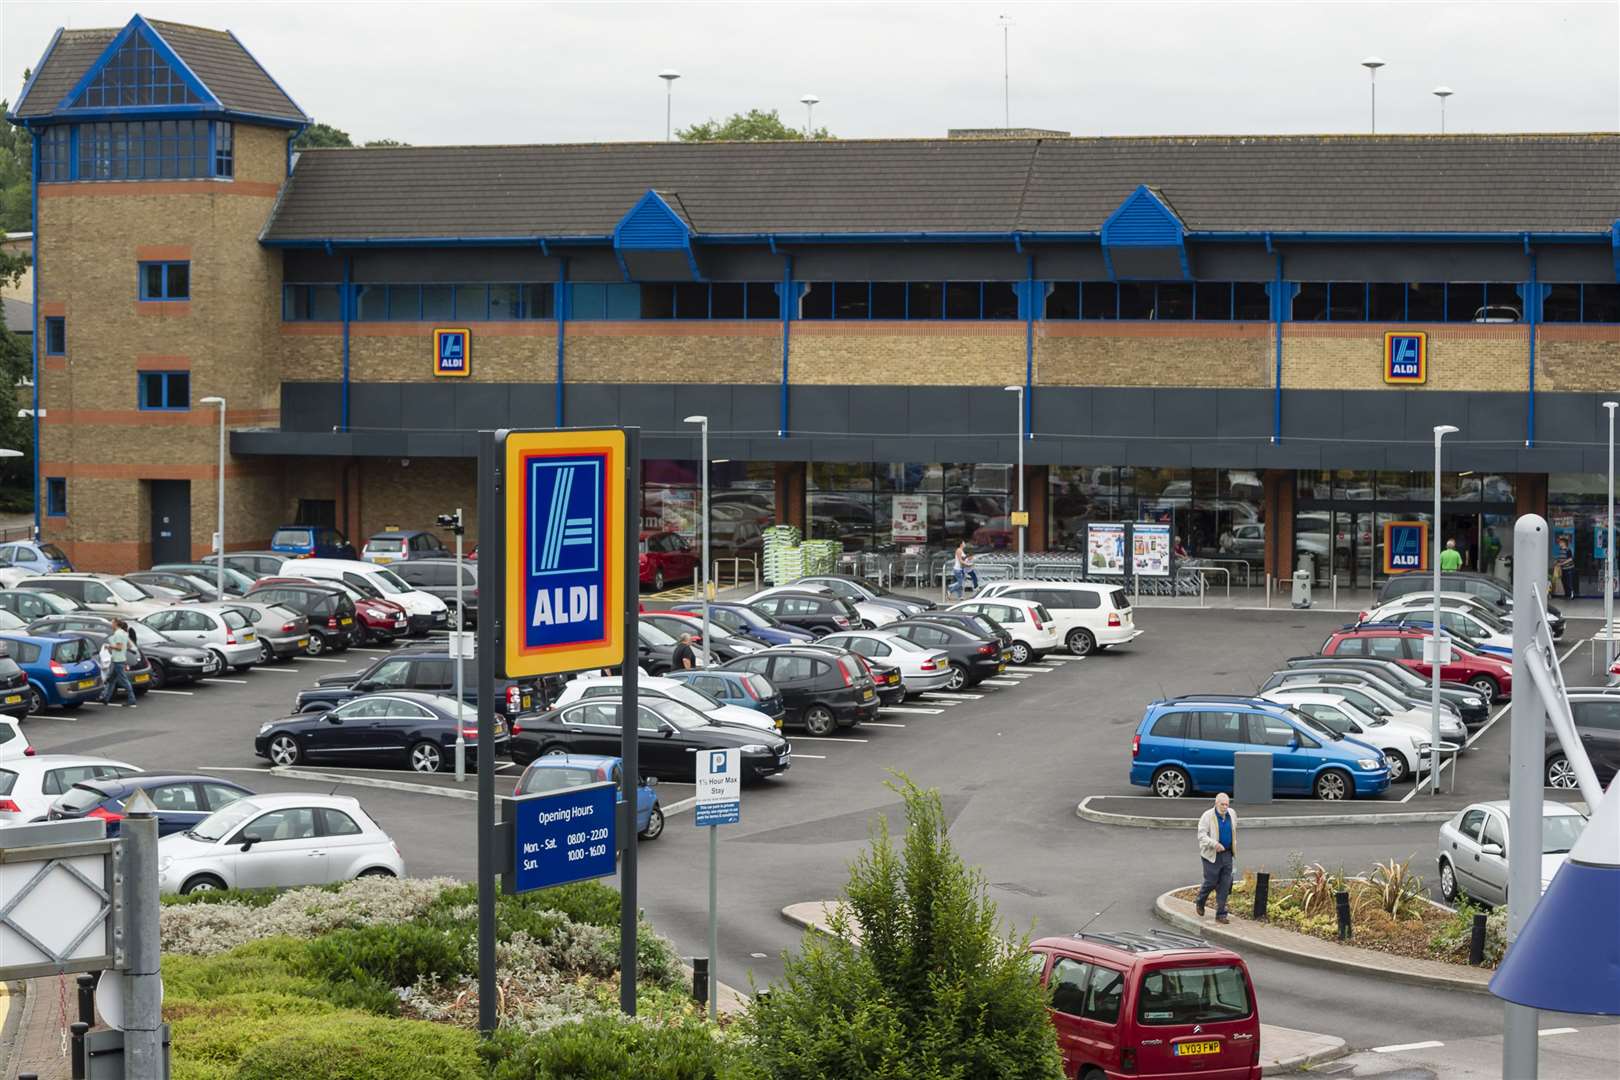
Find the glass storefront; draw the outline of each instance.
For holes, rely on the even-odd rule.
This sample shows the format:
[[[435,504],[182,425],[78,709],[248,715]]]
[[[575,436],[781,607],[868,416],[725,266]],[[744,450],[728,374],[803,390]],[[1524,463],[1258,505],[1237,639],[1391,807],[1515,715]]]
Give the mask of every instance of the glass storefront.
[[[762,530],[776,522],[775,470],[771,462],[720,461],[710,464],[711,551],[719,558],[732,554],[757,555],[762,547]],[[642,462],[642,531],[666,531],[678,533],[694,545],[701,544],[701,476],[697,460],[649,460]]]
[[[1264,565],[1265,515],[1260,474],[1254,470],[1197,469],[1097,466],[1052,466],[1049,471],[1048,546],[1054,550],[1082,551],[1089,522],[1168,522],[1190,556],[1215,561],[1245,561],[1257,575]]]
[[[1602,596],[1606,557],[1608,488],[1606,475],[1594,473],[1567,473],[1549,475],[1548,504],[1548,521],[1551,528],[1550,557],[1557,561],[1562,540],[1567,540],[1575,565],[1575,595]],[[1567,595],[1569,584],[1560,573],[1559,596]]]
[[[890,549],[923,544],[934,547],[947,546],[965,538],[979,551],[1006,549],[1015,544],[1008,511],[1016,499],[1014,466],[999,464],[846,463],[811,463],[808,472],[808,537],[841,541],[846,550]],[[914,510],[922,510],[913,534],[904,523]],[[895,538],[895,521],[902,521],[900,539]]]

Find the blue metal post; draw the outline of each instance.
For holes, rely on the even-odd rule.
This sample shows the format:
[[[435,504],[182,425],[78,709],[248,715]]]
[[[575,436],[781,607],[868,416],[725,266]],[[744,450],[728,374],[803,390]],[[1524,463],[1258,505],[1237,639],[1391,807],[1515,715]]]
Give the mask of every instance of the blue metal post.
[[[793,280],[793,256],[784,254],[784,269],[782,289],[782,369],[780,395],[779,437],[786,437],[789,429],[789,378],[790,332],[795,287]]]
[[[1273,412],[1273,431],[1272,442],[1276,444],[1281,442],[1282,408],[1283,349],[1283,320],[1285,299],[1284,294],[1285,286],[1283,274],[1283,255],[1280,251],[1275,253],[1276,269],[1272,298],[1272,310],[1274,325],[1275,347],[1274,403]]]
[[[350,427],[350,331],[352,294],[352,256],[345,255],[343,263],[343,274],[340,298],[340,314],[342,322],[342,374],[340,394],[340,429],[347,434]]]
[[[569,291],[567,282],[568,260],[565,255],[559,258],[559,270],[554,301],[554,313],[556,321],[556,386],[555,423],[558,428],[563,428],[565,420],[565,338]]]
[[[33,534],[36,541],[42,537],[41,477],[42,463],[39,414],[40,406],[40,381],[39,348],[44,324],[39,301],[39,240],[40,230],[38,189],[40,180],[41,150],[39,136],[31,131],[31,231],[32,288],[34,323],[31,339],[32,396],[33,486],[34,520]]]
[[[1536,345],[1541,306],[1538,279],[1537,255],[1532,252],[1529,257],[1530,271],[1530,280],[1525,302],[1528,325],[1528,374],[1526,448],[1533,447],[1535,436],[1535,399]]]
[[[1026,358],[1025,391],[1022,396],[1024,435],[1025,440],[1033,438],[1032,421],[1033,404],[1032,400],[1033,386],[1034,326],[1036,314],[1036,289],[1034,265],[1034,257],[1031,253],[1027,258],[1025,290],[1026,318]]]

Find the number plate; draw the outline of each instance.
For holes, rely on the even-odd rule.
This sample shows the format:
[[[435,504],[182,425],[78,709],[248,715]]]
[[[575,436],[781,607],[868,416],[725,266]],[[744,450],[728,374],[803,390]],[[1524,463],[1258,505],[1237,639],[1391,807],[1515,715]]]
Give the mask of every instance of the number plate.
[[[387,564],[393,561],[391,558],[385,557],[374,557],[373,561],[378,564]]]
[[[524,694],[521,699],[521,706],[524,711],[529,711],[532,707],[532,698],[529,694]]]
[[[21,703],[23,699],[19,693],[5,696],[4,702],[9,705]]]
[[[494,734],[497,738],[506,734],[506,725],[505,721],[497,717],[494,721]]]
[[[352,625],[354,620],[349,617],[342,617],[340,620],[340,625],[344,626],[348,626]]]
[[[1006,664],[1007,663],[1003,662],[998,665],[998,674],[1004,673],[1006,670]]]
[[[1192,1056],[1216,1054],[1220,1052],[1221,1046],[1218,1041],[1181,1042],[1174,1046],[1174,1056]]]
[[[86,679],[78,681],[75,685],[77,689],[91,689],[97,685],[97,679]]]
[[[874,691],[870,689],[863,690],[863,700],[871,700],[874,696]]]
[[[254,632],[245,632],[240,635],[241,639],[244,643],[255,641],[256,639]]]
[[[141,673],[133,676],[132,681],[134,685],[141,685],[150,681],[150,675],[147,673]]]
[[[307,647],[309,639],[306,637],[297,639],[296,644],[297,648],[302,649]]]

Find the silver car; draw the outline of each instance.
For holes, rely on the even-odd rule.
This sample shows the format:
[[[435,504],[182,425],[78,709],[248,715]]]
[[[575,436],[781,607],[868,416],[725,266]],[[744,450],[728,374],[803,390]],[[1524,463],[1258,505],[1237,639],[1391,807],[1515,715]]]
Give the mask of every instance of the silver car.
[[[259,640],[259,663],[265,663],[287,659],[304,653],[308,645],[309,633],[307,616],[281,606],[232,598],[224,605],[241,613],[250,623]]]
[[[1471,804],[1440,827],[1437,858],[1441,895],[1450,903],[1462,896],[1492,906],[1506,904],[1510,854],[1508,847],[1509,801],[1501,800]],[[1543,893],[1586,825],[1587,817],[1570,805],[1549,800],[1543,802],[1542,849],[1540,856],[1540,880]]]
[[[826,636],[815,644],[831,645],[850,650],[878,663],[899,668],[905,696],[946,688],[952,678],[948,653],[919,645],[895,633],[879,629],[873,630],[839,632]]]
[[[164,609],[140,620],[173,642],[207,649],[219,657],[222,663],[239,671],[246,671],[259,662],[261,652],[257,634],[249,620],[231,604],[191,604]]]

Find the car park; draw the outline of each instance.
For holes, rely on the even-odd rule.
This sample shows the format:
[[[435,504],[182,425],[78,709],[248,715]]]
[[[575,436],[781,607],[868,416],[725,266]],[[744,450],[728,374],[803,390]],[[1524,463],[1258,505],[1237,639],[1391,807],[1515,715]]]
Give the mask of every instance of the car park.
[[[96,658],[96,646],[80,634],[40,635],[24,632],[8,632],[0,635],[10,656],[27,676],[30,696],[29,713],[41,713],[48,707],[76,709],[86,701],[100,697],[103,685],[102,673]]]
[[[457,605],[456,562],[453,558],[434,557],[430,558],[413,558],[409,561],[391,564],[392,568],[399,577],[414,589],[438,597],[453,614]],[[461,602],[464,608],[461,626],[467,628],[476,627],[479,601],[477,563],[464,560],[461,566]]]
[[[1607,790],[1620,769],[1620,695],[1611,690],[1570,688],[1568,694],[1575,731],[1600,786]],[[1561,742],[1549,727],[1544,749],[1544,775],[1546,786],[1563,789],[1577,788],[1576,776]]]
[[[32,590],[19,588],[0,589],[0,609],[15,615],[27,623],[49,616],[89,610],[83,603],[75,599],[47,589]]]
[[[260,664],[287,660],[306,651],[310,634],[307,618],[295,611],[276,605],[232,598],[227,605],[242,614],[252,626],[260,645],[259,660]]]
[[[306,651],[307,655],[316,656],[326,652],[347,650],[354,637],[357,616],[354,603],[345,592],[327,585],[295,583],[280,583],[271,585],[256,585],[244,599],[278,606],[294,611],[305,617],[310,632]]]
[[[149,683],[137,686],[137,692],[190,683],[221,672],[222,664],[218,656],[210,650],[174,643],[145,623],[133,621],[126,624],[137,656],[144,664]],[[86,611],[40,619],[28,625],[28,633],[43,635],[81,634],[89,638],[98,648],[114,630],[111,619]],[[142,671],[136,664],[127,668],[133,681]]]
[[[423,646],[399,651],[379,658],[358,672],[343,672],[318,678],[315,686],[298,691],[293,708],[302,713],[329,709],[360,696],[374,693],[409,691],[455,697],[455,660],[443,647]],[[494,681],[497,711],[511,721],[526,713],[545,708],[547,704],[543,685],[534,678],[509,679],[497,677]],[[478,699],[478,675],[475,661],[466,660],[462,662],[462,699],[469,707],[476,707]]]
[[[287,557],[284,553],[265,551],[247,551],[231,552],[224,556],[224,563],[227,569],[235,571],[247,577],[250,583],[264,577],[278,574]],[[211,569],[219,563],[221,557],[217,555],[207,555],[202,558],[203,564]]]
[[[760,604],[775,596],[802,597],[806,595],[817,595],[830,598],[844,609],[840,612],[849,618],[851,627],[877,627],[886,625],[910,614],[891,601],[876,601],[861,595],[850,596],[823,583],[817,583],[802,578],[788,584],[768,587],[749,596],[745,601],[759,610],[772,610]],[[790,602],[783,606],[788,610],[803,608],[802,604]],[[783,621],[793,622],[792,618],[779,614]],[[816,627],[799,623],[814,631]]]
[[[113,575],[74,572],[57,574],[44,578],[27,579],[20,583],[21,588],[54,591],[79,601],[91,610],[128,619],[138,619],[170,606],[168,601],[155,597],[152,591]]]
[[[228,605],[189,605],[170,609],[150,615],[141,621],[171,641],[207,650],[215,654],[222,664],[240,672],[246,672],[259,662],[261,652],[257,636],[249,620],[239,611]]]
[[[63,550],[53,543],[25,540],[0,544],[0,568],[22,570],[35,574],[49,574],[73,571],[73,566]]]
[[[1468,643],[1478,651],[1510,659],[1512,654],[1512,630],[1498,620],[1482,618],[1471,612],[1443,605],[1440,614],[1441,626],[1449,636]],[[1378,609],[1368,618],[1357,625],[1406,625],[1425,628],[1434,625],[1432,608],[1408,608],[1394,606]]]
[[[774,716],[761,711],[728,704],[716,698],[698,687],[677,679],[649,676],[638,681],[638,696],[644,699],[665,698],[677,701],[715,721],[774,731],[781,730],[780,711]],[[568,683],[557,697],[554,707],[561,708],[580,700],[595,698],[621,699],[623,695],[622,676],[608,676],[597,678],[577,678]]]
[[[898,667],[905,694],[910,695],[947,688],[952,676],[948,651],[921,645],[902,635],[879,629],[846,631],[823,638],[821,644],[834,645],[855,652],[871,661]]]
[[[537,758],[526,766],[514,787],[513,797],[554,792],[597,783],[612,782],[617,788],[622,782],[621,758],[616,757],[580,754],[576,755],[550,755]],[[657,839],[664,829],[665,817],[656,792],[656,778],[647,777],[637,784],[636,830],[638,838],[645,840]],[[624,801],[621,790],[617,800],[621,807]]]
[[[0,763],[0,826],[45,820],[52,802],[76,783],[88,779],[125,777],[142,772],[137,766],[117,760],[73,754],[37,754]]]
[[[1496,907],[1507,903],[1511,805],[1507,799],[1471,804],[1439,827],[1437,865],[1442,897],[1453,904],[1461,897]],[[1547,799],[1542,805],[1540,888],[1543,893],[1586,826],[1587,817],[1572,806]]]
[[[220,597],[215,582],[202,580],[193,576],[169,571],[138,571],[123,575],[125,580],[140,586],[162,597],[166,594],[171,594],[177,599],[187,601],[201,600],[214,601]]]
[[[986,616],[1010,634],[1011,662],[1021,666],[1048,655],[1064,642],[1054,619],[1039,602],[1009,598],[965,600],[952,605],[946,610],[969,612]]]
[[[370,876],[403,877],[406,869],[396,844],[351,797],[314,794],[276,794],[241,799],[210,815],[191,829],[160,838],[158,848],[159,888],[165,894],[218,890],[319,885]]]
[[[1377,718],[1361,710],[1346,697],[1340,694],[1283,688],[1266,691],[1260,697],[1289,707],[1313,721],[1315,726],[1324,732],[1351,737],[1380,749],[1389,768],[1391,784],[1400,783],[1427,771],[1431,744],[1428,732],[1386,719]]]
[[[1262,1076],[1260,1018],[1253,981],[1241,956],[1197,937],[1163,930],[1144,933],[1079,932],[1071,936],[1042,938],[1030,943],[1032,967],[1049,995],[1049,1006],[1066,1077],[1090,1080],[1128,1076],[1257,1080]]]
[[[737,602],[711,602],[709,606],[710,618],[733,634],[753,638],[770,646],[812,641],[816,634],[784,623],[743,603]],[[699,601],[686,601],[668,605],[669,610],[689,612],[702,609]]]
[[[362,646],[377,642],[386,644],[406,635],[409,630],[409,619],[402,605],[379,599],[366,583],[292,576],[276,576],[261,579],[258,585],[312,584],[324,586],[342,592],[354,604],[355,616],[351,645]]]
[[[863,621],[853,605],[829,593],[790,589],[774,589],[748,597],[745,601],[750,607],[785,624],[808,632],[817,637],[830,633],[859,627]]]
[[[202,562],[195,563],[174,563],[157,565],[151,568],[151,572],[167,572],[182,573],[201,580],[217,587],[220,567]],[[240,598],[249,590],[260,575],[253,575],[234,568],[227,564],[224,568],[224,589],[228,597]]]
[[[793,584],[800,587],[811,587],[829,592],[855,604],[867,603],[895,608],[900,617],[910,616],[935,607],[932,602],[898,594],[878,583],[852,576],[851,575],[810,575],[796,580]]]
[[[782,696],[785,712],[783,718],[785,724],[804,727],[811,736],[826,736],[841,728],[853,727],[863,721],[875,719],[879,706],[875,684],[853,657],[841,658],[791,646],[784,646],[728,662],[721,669],[762,675]]]
[[[950,670],[946,689],[954,691],[966,690],[1005,671],[1009,652],[998,639],[949,621],[926,621],[920,619],[898,622],[885,629],[928,650],[946,653]]]
[[[1354,739],[1324,734],[1285,707],[1257,698],[1217,694],[1186,696],[1150,702],[1131,742],[1130,783],[1149,788],[1160,797],[1177,798],[1196,792],[1231,791],[1236,751],[1264,752],[1271,755],[1274,792],[1312,795],[1330,801],[1382,794],[1389,786],[1389,770],[1379,749]]]
[[[740,749],[742,781],[747,784],[791,768],[791,745],[778,733],[715,721],[670,698],[644,698],[639,702],[637,730],[640,774],[689,783],[695,776],[695,754],[710,750]],[[545,755],[612,754],[620,749],[623,731],[620,699],[594,698],[549,711],[523,723],[521,732],[513,736],[509,751],[514,761],[525,765]]]
[[[1134,612],[1127,592],[1121,585],[1102,583],[1010,580],[989,583],[976,595],[979,600],[998,598],[1025,600],[1041,604],[1057,623],[1059,633],[1070,653],[1077,656],[1131,643],[1144,633],[1134,624]]]
[[[1432,667],[1424,658],[1424,640],[1432,635],[1428,627],[1376,625],[1372,626],[1349,625],[1335,632],[1325,641],[1318,654],[1324,656],[1362,656],[1392,660],[1423,676],[1431,675]],[[1502,658],[1473,654],[1452,640],[1448,645],[1449,655],[1441,664],[1442,680],[1465,683],[1486,699],[1493,701],[1510,697],[1512,690],[1511,665]]]
[[[640,614],[641,623],[652,625],[677,640],[681,634],[694,634],[693,648],[700,652],[703,639],[701,614],[681,611],[648,610]],[[753,639],[732,634],[711,618],[708,638],[711,657],[720,662],[762,651],[768,646]]]
[[[899,666],[873,660],[844,647],[825,643],[825,638],[815,642],[795,647],[820,651],[832,656],[853,658],[871,680],[877,693],[880,706],[889,706],[901,704],[907,695]]]
[[[32,696],[29,689],[27,676],[11,657],[3,642],[0,642],[0,715],[21,719],[29,714]]]
[[[1427,708],[1432,700],[1432,684],[1403,664],[1387,658],[1344,654],[1329,656],[1312,654],[1287,658],[1286,668],[1299,670],[1325,668],[1360,672],[1397,693],[1413,708]],[[1440,688],[1442,706],[1455,712],[1468,728],[1484,725],[1488,721],[1490,698],[1469,685],[1443,679]]]
[[[1431,734],[1434,727],[1432,708],[1428,701],[1415,702],[1369,673],[1355,670],[1322,667],[1305,669],[1285,668],[1274,673],[1260,686],[1260,692],[1278,689],[1332,693],[1344,698],[1369,717],[1388,719]],[[1439,727],[1441,740],[1463,744],[1467,737],[1467,727],[1455,711],[1442,702]]]
[[[775,721],[778,730],[785,710],[782,696],[764,676],[753,673],[711,668],[673,671],[666,676],[673,681],[680,682],[699,690],[723,704],[756,710]]]
[[[1512,584],[1492,576],[1468,571],[1455,571],[1441,573],[1441,589],[1446,592],[1463,592],[1481,599],[1505,614],[1513,610]],[[1379,588],[1377,603],[1383,605],[1400,596],[1429,591],[1433,585],[1433,574],[1425,573],[1392,575]],[[1557,607],[1548,604],[1547,611],[1549,628],[1554,638],[1561,638],[1565,630],[1565,618]]]
[[[36,752],[15,715],[0,715],[0,760],[35,756]]]
[[[294,525],[282,525],[272,535],[270,551],[281,554],[283,560],[290,558],[317,558],[343,560],[358,560],[359,556],[344,535],[335,528],[320,526]]]
[[[670,584],[683,585],[694,581],[694,574],[700,563],[699,557],[685,537],[675,532],[663,531],[642,531],[639,540],[639,585],[661,591]]]
[[[453,764],[458,732],[464,740],[467,761],[476,758],[478,738],[477,708],[456,702],[452,697],[414,691],[391,691],[362,695],[326,710],[306,711],[262,724],[254,741],[254,753],[279,767],[291,767],[307,761],[334,764],[376,764],[408,767],[423,774],[437,772],[448,763]],[[493,732],[497,753],[509,742],[508,723],[502,715],[495,715]]]
[[[282,573],[320,581],[333,580],[349,585],[362,592],[371,589],[382,599],[402,607],[408,616],[410,634],[421,635],[433,629],[448,628],[448,609],[444,601],[429,593],[414,589],[388,568],[368,563],[347,561],[342,559],[308,558],[283,564]]]
[[[423,530],[389,530],[372,535],[366,542],[361,551],[361,560],[381,564],[400,563],[417,559],[442,558],[446,553],[446,548],[436,533]]]
[[[85,779],[75,783],[52,803],[46,818],[51,821],[93,817],[106,821],[106,836],[113,837],[119,834],[127,800],[137,791],[144,792],[156,807],[159,836],[182,831],[197,825],[210,814],[254,793],[249,789],[231,781],[201,774],[162,774],[138,773],[127,777]]]

